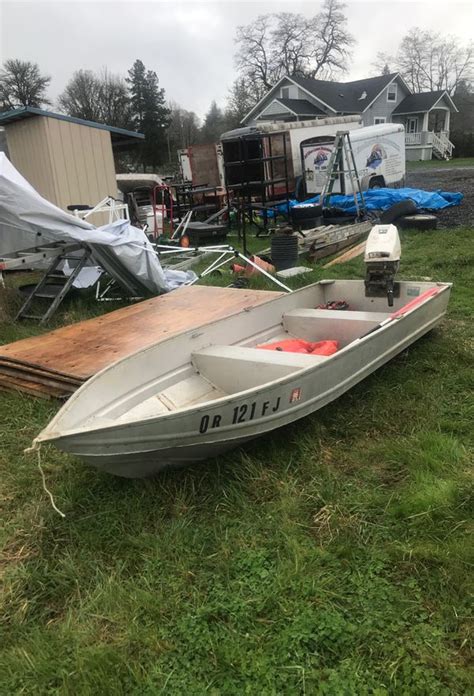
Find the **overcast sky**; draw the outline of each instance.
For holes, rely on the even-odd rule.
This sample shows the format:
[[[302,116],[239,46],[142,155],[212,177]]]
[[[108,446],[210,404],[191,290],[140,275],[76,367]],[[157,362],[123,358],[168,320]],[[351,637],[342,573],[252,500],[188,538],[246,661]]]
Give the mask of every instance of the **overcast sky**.
[[[233,61],[235,31],[238,24],[247,24],[260,14],[283,11],[299,12],[312,17],[318,10],[321,3],[292,0],[267,2],[227,0],[212,2],[170,0],[128,1],[103,0],[94,2],[0,0],[0,59],[18,58],[37,62],[43,72],[52,76],[50,95],[55,99],[76,69],[97,70],[106,65],[111,72],[125,74],[135,59],[140,58],[146,66],[156,71],[168,98],[203,117],[213,99],[224,106],[229,87],[236,76]],[[474,2],[458,2],[450,0],[424,0],[420,2],[401,0],[348,0],[347,11],[349,28],[357,40],[347,79],[359,79],[373,74],[372,62],[378,51],[394,52],[407,29],[417,26],[457,36],[463,42],[468,42],[474,34]]]

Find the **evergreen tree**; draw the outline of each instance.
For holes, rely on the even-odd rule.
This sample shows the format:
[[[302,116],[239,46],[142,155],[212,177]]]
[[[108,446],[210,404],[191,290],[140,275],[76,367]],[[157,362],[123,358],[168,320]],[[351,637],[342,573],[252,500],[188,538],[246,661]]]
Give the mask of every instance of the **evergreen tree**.
[[[210,108],[205,117],[204,123],[201,132],[201,143],[214,143],[219,141],[221,135],[226,129],[226,121],[221,109],[217,105],[216,101],[212,101]]]
[[[226,129],[240,128],[242,120],[256,103],[256,101],[244,77],[235,80],[229,92],[225,111]]]
[[[159,82],[156,72],[147,69],[141,60],[136,60],[129,73],[127,81],[129,85],[132,120],[134,127],[145,135],[145,142],[139,147],[139,156],[143,169],[154,168],[166,160],[167,149],[166,144],[166,130],[169,124],[170,110],[166,107],[165,98],[165,90],[159,87]]]

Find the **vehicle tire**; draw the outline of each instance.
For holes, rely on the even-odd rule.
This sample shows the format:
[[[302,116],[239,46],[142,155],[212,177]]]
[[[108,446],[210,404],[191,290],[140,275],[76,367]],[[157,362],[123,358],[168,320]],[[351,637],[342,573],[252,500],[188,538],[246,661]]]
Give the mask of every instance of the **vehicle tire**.
[[[283,270],[295,266],[298,260],[298,237],[295,235],[274,235],[271,240],[271,254],[272,264],[275,266],[276,270]]]
[[[347,212],[342,209],[334,207],[335,208],[330,208],[324,209],[323,214],[323,225],[337,225],[352,224],[356,218],[355,214],[348,215]]]
[[[377,177],[372,177],[369,182],[369,189],[374,189],[385,188],[385,181],[383,176],[375,176]]]
[[[305,220],[309,218],[313,219],[322,215],[322,206],[313,202],[308,204],[300,204],[291,208],[290,213],[291,220],[294,224],[298,224],[300,220]]]
[[[391,206],[380,215],[380,224],[390,224],[402,216],[407,216],[416,214],[418,209],[413,200],[407,199],[408,200],[401,201]]]
[[[436,229],[437,225],[438,219],[435,215],[425,214],[417,214],[413,215],[408,215],[400,217],[397,221],[397,224],[403,229],[430,230]]]
[[[303,176],[299,176],[296,180],[295,187],[295,199],[300,202],[304,202],[305,190],[305,184]]]

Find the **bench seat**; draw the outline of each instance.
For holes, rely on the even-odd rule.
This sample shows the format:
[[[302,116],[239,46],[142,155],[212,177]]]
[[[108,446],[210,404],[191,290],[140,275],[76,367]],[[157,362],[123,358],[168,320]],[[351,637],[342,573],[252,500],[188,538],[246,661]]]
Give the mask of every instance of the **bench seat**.
[[[328,360],[327,356],[266,350],[241,346],[215,345],[192,353],[192,364],[204,377],[227,393],[232,393],[270,382],[308,367],[312,367]]]
[[[338,340],[342,347],[363,335],[389,317],[390,313],[361,311],[300,308],[286,312],[283,316],[283,328],[295,337],[310,341],[317,341],[329,339]]]

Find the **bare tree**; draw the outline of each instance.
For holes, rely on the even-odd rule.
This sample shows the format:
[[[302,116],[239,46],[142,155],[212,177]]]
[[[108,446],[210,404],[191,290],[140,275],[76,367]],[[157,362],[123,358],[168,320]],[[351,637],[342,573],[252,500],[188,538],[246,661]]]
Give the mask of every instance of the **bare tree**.
[[[351,56],[351,48],[356,41],[347,30],[347,22],[344,12],[345,4],[339,0],[325,0],[322,11],[315,16],[310,22],[310,42],[313,47],[309,57],[309,66],[308,76],[313,78],[328,79],[345,72]]]
[[[196,114],[192,111],[187,111],[173,101],[168,104],[170,112],[170,123],[168,127],[166,135],[167,139],[168,155],[169,162],[172,163],[176,161],[176,150],[185,148],[197,142],[199,138],[199,120]]]
[[[413,92],[445,90],[452,95],[461,82],[471,83],[474,78],[474,44],[462,45],[460,40],[453,36],[444,37],[434,32],[414,27],[403,38],[396,56],[389,56],[380,52],[373,65],[380,75],[382,65],[390,65],[401,74]]]
[[[272,15],[260,15],[252,24],[245,26],[238,26],[236,40],[239,47],[236,56],[236,66],[241,76],[247,79],[248,83],[252,85],[254,96],[258,99],[267,91],[278,78],[270,57],[271,47],[271,33]]]
[[[75,72],[73,76],[67,84],[65,89],[59,97],[58,102],[60,109],[70,116],[93,121],[100,121],[100,107],[99,103],[100,83],[96,75],[91,70],[80,70]]]
[[[51,77],[42,75],[41,74],[38,64],[28,61],[24,61],[16,59],[10,59],[5,61],[3,67],[0,72],[0,108],[5,109],[11,109],[23,106],[29,106],[40,107],[44,104],[51,104],[46,96],[46,89],[51,81]]]
[[[126,128],[130,127],[131,115],[130,100],[126,83],[120,76],[112,75],[105,67],[100,74],[87,70],[80,70],[75,73],[58,99],[59,106],[67,115],[107,124],[112,126]]]
[[[251,90],[255,102],[284,75],[327,79],[343,73],[347,68],[354,39],[348,31],[346,18],[344,14],[345,4],[339,0],[324,0],[321,11],[311,19],[306,19],[303,15],[289,12],[261,15],[252,24],[238,27],[236,41],[238,48],[236,55],[236,65],[241,78],[245,79]]]

